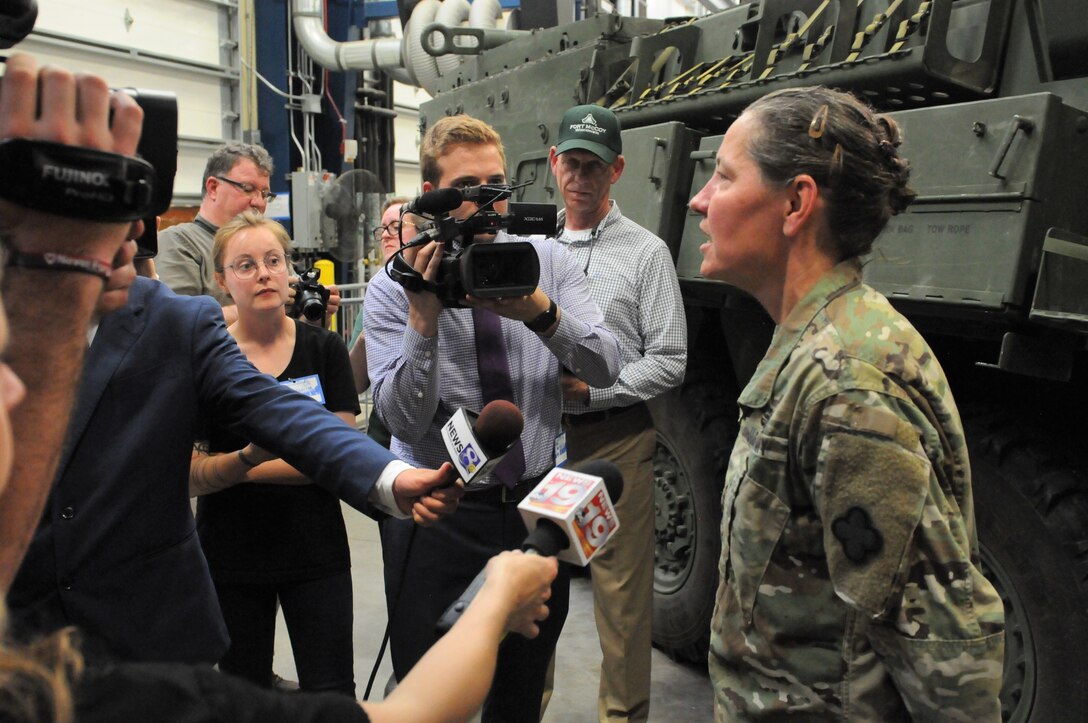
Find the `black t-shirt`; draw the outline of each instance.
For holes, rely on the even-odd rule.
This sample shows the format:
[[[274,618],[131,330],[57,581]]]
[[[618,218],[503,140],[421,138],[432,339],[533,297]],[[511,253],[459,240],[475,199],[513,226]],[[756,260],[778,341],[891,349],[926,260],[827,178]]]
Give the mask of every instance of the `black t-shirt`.
[[[370,719],[354,699],[340,694],[295,692],[286,693],[260,688],[251,683],[205,667],[176,664],[125,663],[88,668],[76,686],[75,695],[77,723],[116,723],[120,721],[143,721],[163,723],[365,723]]]
[[[318,485],[283,485],[246,483],[198,499],[196,527],[213,576],[217,581],[243,583],[291,582],[322,577],[348,569],[350,565],[349,549],[339,499]],[[292,358],[278,380],[297,388],[315,389],[315,374],[327,409],[334,412],[360,412],[346,345],[336,334],[311,325],[296,322],[296,340]],[[247,442],[213,421],[207,434],[210,452],[229,452],[243,448]],[[307,434],[306,419],[296,421],[298,435]]]

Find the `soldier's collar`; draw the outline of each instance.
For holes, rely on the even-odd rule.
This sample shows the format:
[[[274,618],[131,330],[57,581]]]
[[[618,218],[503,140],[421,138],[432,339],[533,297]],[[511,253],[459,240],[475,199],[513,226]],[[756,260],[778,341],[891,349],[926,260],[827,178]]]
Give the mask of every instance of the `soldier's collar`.
[[[861,260],[854,257],[841,262],[828,271],[790,311],[782,322],[776,326],[769,348],[749,382],[738,399],[738,404],[751,408],[764,407],[770,399],[778,374],[817,315],[833,300],[861,283]]]

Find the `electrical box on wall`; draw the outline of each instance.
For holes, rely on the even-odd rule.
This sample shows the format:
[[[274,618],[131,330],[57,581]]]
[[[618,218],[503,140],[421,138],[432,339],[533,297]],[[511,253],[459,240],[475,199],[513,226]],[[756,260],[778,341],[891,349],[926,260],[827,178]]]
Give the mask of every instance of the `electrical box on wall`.
[[[328,172],[317,172],[297,171],[290,174],[291,202],[291,215],[294,233],[293,240],[296,250],[309,251],[323,249],[321,221],[322,199],[332,178]]]

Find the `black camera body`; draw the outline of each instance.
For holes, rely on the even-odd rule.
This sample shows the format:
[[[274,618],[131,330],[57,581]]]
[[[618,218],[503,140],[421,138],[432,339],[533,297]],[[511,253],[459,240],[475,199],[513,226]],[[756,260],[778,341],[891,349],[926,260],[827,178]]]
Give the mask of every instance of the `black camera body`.
[[[506,243],[474,243],[455,253],[446,253],[440,262],[439,277],[434,291],[446,307],[461,307],[460,300],[467,295],[482,298],[516,297],[531,294],[537,286],[539,279],[539,259],[533,244],[526,242],[510,242]]]
[[[509,197],[515,188],[510,186],[491,184],[463,189],[444,188],[424,194],[410,205],[410,211],[424,215],[431,214],[435,218],[420,234],[405,246],[418,245],[434,240],[443,241],[461,238],[460,249],[445,252],[440,262],[438,277],[434,283],[429,283],[404,260],[401,254],[396,254],[386,267],[390,277],[410,291],[432,291],[447,308],[461,308],[460,300],[468,295],[480,298],[516,297],[531,294],[538,285],[540,268],[536,248],[529,242],[474,243],[475,236],[496,234],[500,230],[516,235],[552,235],[556,229],[557,210],[554,204],[508,203],[508,214],[500,214],[491,207],[493,203]],[[480,205],[479,211],[464,219],[455,219],[445,213],[460,206],[465,198]]]
[[[299,275],[299,282],[290,284],[296,291],[294,300],[288,310],[288,314],[293,318],[304,318],[312,322],[323,321],[326,314],[330,292],[327,288],[318,281],[320,271],[313,267]]]

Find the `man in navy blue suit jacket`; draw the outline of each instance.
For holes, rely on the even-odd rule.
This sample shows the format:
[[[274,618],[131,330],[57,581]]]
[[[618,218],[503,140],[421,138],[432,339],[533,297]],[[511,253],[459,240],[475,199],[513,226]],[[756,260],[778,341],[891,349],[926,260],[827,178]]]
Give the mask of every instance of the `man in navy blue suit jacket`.
[[[212,417],[262,447],[274,452],[355,508],[372,516],[388,513],[425,523],[453,510],[460,489],[431,491],[449,481],[449,470],[415,470],[311,401],[255,370],[227,332],[218,305],[209,297],[181,297],[156,281],[140,278],[132,285],[126,306],[103,317],[87,353],[83,378],[52,491],[39,526],[7,598],[17,631],[37,634],[71,624],[78,626],[91,643],[103,643],[110,653],[123,659],[215,663],[226,650],[228,640],[209,572],[197,538],[189,501],[189,468],[193,442],[203,420]]]

